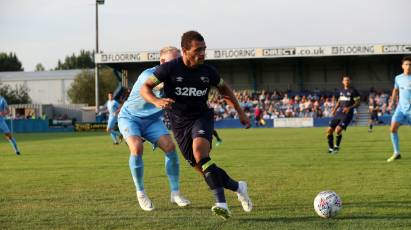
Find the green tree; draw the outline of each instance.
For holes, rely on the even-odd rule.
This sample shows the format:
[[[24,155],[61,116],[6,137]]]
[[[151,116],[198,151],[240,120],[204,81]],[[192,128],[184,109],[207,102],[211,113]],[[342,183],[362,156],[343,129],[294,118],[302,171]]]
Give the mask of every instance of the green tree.
[[[94,107],[95,103],[95,79],[94,70],[84,70],[76,76],[73,83],[68,91],[68,95],[72,103],[84,103]],[[107,93],[115,90],[118,84],[118,82],[112,70],[108,68],[100,69],[99,82],[99,101],[102,105],[107,99]]]
[[[1,52],[0,55],[0,71],[23,71],[22,64],[15,53],[11,53],[7,54],[8,53]]]
[[[13,88],[9,85],[2,85],[0,82],[0,95],[4,97],[6,100],[8,104],[27,104],[31,103],[31,99],[28,93],[30,91],[29,90],[26,86],[22,85],[17,86]]]
[[[55,70],[59,70],[78,69],[87,69],[94,68],[94,52],[82,50],[80,50],[80,54],[78,56],[74,53],[70,56],[66,56],[63,63],[61,60],[58,60],[57,67],[55,67]]]
[[[40,63],[38,63],[35,67],[35,71],[45,71],[45,70],[44,66]]]

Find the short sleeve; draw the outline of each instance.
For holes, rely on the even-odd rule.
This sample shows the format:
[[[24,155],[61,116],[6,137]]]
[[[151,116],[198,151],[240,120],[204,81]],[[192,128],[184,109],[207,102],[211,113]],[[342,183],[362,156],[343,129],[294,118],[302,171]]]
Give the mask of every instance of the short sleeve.
[[[394,88],[397,89],[399,88],[399,84],[398,83],[397,78],[396,76],[394,83]]]
[[[221,86],[224,82],[220,75],[215,68],[211,67],[210,68],[211,75],[210,84],[213,86],[217,87]]]
[[[152,79],[158,84],[162,82],[166,81],[166,80],[169,76],[169,75],[171,68],[171,63],[173,62],[168,62],[158,66],[155,70],[153,74],[153,76],[149,77]]]

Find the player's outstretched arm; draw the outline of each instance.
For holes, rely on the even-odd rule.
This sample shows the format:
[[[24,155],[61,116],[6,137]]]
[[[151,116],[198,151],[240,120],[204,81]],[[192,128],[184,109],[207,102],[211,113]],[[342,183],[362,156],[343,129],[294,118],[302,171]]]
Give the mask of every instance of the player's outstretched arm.
[[[171,104],[175,101],[169,98],[159,98],[154,95],[153,90],[159,83],[155,80],[152,79],[154,78],[149,78],[143,85],[141,88],[140,93],[143,98],[148,102],[151,103],[157,107],[163,109],[169,109],[171,108]]]
[[[249,128],[251,125],[249,118],[248,118],[239,104],[234,94],[230,88],[224,82],[219,86],[217,86],[219,93],[223,95],[224,99],[229,105],[233,106],[239,115],[240,122],[246,127],[244,128]]]

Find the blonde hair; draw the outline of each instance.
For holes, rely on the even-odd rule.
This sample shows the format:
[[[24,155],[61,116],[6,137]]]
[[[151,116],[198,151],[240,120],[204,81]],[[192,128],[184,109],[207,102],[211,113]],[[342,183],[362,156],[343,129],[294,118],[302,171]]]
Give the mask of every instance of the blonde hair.
[[[167,47],[163,47],[160,51],[160,58],[161,60],[162,56],[168,53],[174,51],[178,51],[176,52],[180,53],[180,50],[177,48],[173,46],[165,46]]]

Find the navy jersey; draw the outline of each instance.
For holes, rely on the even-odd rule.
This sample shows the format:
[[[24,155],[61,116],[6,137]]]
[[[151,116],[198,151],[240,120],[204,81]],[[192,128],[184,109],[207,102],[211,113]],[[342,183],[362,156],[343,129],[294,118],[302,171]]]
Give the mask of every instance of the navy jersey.
[[[195,68],[188,68],[183,62],[182,58],[178,58],[158,66],[154,72],[154,76],[158,82],[156,83],[164,82],[164,93],[166,98],[171,98],[176,102],[172,104],[171,111],[172,114],[182,117],[196,117],[200,116],[208,110],[207,100],[210,89],[214,86],[218,86],[224,83],[222,79],[214,68],[206,64],[202,64]]]
[[[344,107],[349,107],[355,104],[355,100],[356,101],[360,99],[360,96],[357,90],[351,87],[347,89],[344,89],[344,88],[340,90],[338,101],[339,101],[339,106],[337,110],[337,112],[342,112]],[[353,109],[352,108],[349,112],[349,114],[351,114],[353,113]]]

